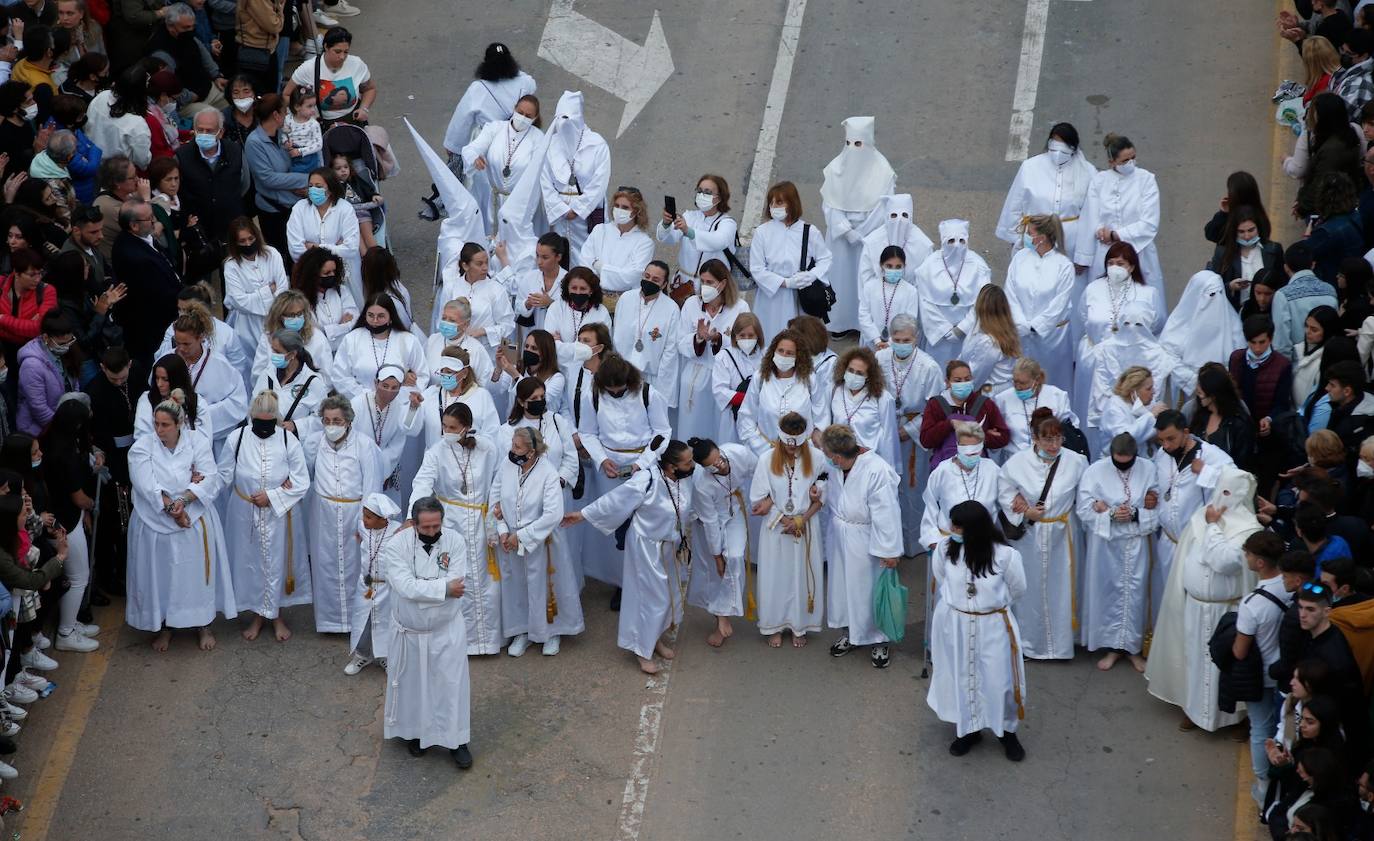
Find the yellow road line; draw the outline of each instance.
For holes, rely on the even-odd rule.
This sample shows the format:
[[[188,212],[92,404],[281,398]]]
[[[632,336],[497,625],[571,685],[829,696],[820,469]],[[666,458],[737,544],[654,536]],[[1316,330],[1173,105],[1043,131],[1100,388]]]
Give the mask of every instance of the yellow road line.
[[[1273,122],[1271,145],[1271,172],[1268,207],[1270,218],[1274,229],[1272,237],[1275,241],[1293,242],[1303,228],[1291,216],[1291,200],[1280,201],[1282,197],[1293,191],[1291,180],[1282,172],[1282,162],[1296,138],[1289,129],[1281,125],[1275,118]],[[1301,68],[1290,41],[1276,37],[1277,46],[1274,90],[1286,75],[1285,68],[1297,65]],[[1276,14],[1286,8],[1286,0],[1279,0],[1276,7]]]
[[[58,690],[69,696],[63,715],[63,719],[49,748],[47,758],[30,799],[22,815],[22,830],[26,841],[46,841],[63,790],[72,767],[90,715],[97,700],[111,659],[118,646],[123,624],[123,612],[114,605],[103,610],[99,618],[103,627],[114,627],[113,639],[103,639],[97,651],[83,655],[83,662],[73,686],[61,685]]]
[[[1240,747],[1238,758],[1234,837],[1236,841],[1255,841],[1257,829],[1259,825],[1257,817],[1258,809],[1250,794],[1250,786],[1252,773],[1248,741]]]

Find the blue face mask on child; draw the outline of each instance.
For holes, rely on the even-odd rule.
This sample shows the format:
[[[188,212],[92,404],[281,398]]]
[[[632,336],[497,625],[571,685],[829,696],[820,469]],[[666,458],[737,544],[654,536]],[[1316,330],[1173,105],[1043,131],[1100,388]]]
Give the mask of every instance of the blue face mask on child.
[[[884,278],[887,283],[892,284],[896,284],[901,282],[904,276],[904,269],[897,268],[893,269],[884,269]]]

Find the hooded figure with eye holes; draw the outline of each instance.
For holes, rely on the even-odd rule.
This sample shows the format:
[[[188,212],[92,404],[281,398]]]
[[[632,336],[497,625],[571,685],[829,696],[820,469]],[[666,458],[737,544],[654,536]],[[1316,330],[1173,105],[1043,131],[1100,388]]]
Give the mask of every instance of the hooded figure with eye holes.
[[[940,247],[920,265],[915,274],[915,282],[921,297],[918,316],[923,347],[942,367],[958,354],[964,338],[974,325],[973,306],[978,293],[982,287],[991,283],[991,270],[983,258],[968,248],[969,221],[951,218],[939,224]]]
[[[1218,707],[1221,673],[1211,659],[1207,646],[1213,630],[1223,614],[1256,585],[1256,578],[1245,563],[1243,543],[1262,528],[1254,512],[1255,477],[1235,467],[1225,467],[1206,504],[1194,511],[1178,541],[1145,672],[1151,695],[1182,708],[1186,718],[1179,729],[1201,728],[1210,732],[1240,722],[1242,713],[1223,713]]]
[[[1169,316],[1159,338],[1160,344],[1191,368],[1196,369],[1209,361],[1226,365],[1233,351],[1246,346],[1240,318],[1227,299],[1223,280],[1217,273],[1204,270],[1196,273],[1191,277],[1177,305]]]

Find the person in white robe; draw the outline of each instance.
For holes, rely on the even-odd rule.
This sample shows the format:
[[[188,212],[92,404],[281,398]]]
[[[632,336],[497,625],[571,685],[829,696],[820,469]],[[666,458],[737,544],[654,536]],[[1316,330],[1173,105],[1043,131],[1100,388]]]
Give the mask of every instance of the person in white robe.
[[[534,267],[515,273],[509,286],[515,315],[518,340],[523,337],[523,331],[530,329],[544,329],[550,307],[560,298],[567,270],[568,257],[566,253],[567,243],[560,235],[551,232],[541,235],[536,243]]]
[[[317,624],[338,632],[348,631],[355,636],[360,632],[357,613],[361,561],[358,528],[365,501],[381,494],[386,475],[380,451],[374,441],[359,427],[353,405],[340,395],[331,395],[322,402],[318,411],[322,441],[317,445],[313,465],[313,475],[305,511],[309,527],[310,576]],[[392,499],[385,506],[373,500],[373,506],[401,509]],[[374,633],[374,649],[378,641]]]
[[[559,294],[549,307],[543,326],[555,339],[559,352],[560,364],[567,368],[570,357],[579,341],[578,336],[584,328],[596,324],[604,324],[609,330],[613,322],[610,310],[603,304],[604,296],[598,276],[588,267],[574,266],[565,274]]]
[[[713,440],[693,437],[688,443],[692,449],[693,459],[700,467],[694,474],[695,513],[701,527],[694,532],[693,554],[702,565],[693,577],[687,599],[688,603],[707,610],[717,621],[705,640],[711,647],[720,648],[733,633],[730,617],[744,617],[751,621],[757,618],[755,595],[750,584],[751,566],[757,559],[760,518],[750,519],[746,493],[752,482],[758,459],[750,450],[738,443],[717,444]]]
[[[681,312],[677,303],[665,292],[670,269],[660,261],[652,261],[642,269],[638,293],[622,295],[618,301],[613,321],[613,340],[618,352],[643,373],[644,379],[663,395],[670,409],[677,406],[679,388]]]
[[[259,336],[264,333],[264,321],[278,294],[289,289],[289,282],[281,256],[271,245],[267,244],[251,219],[234,223],[228,234],[227,248],[230,254],[223,264],[224,304],[229,313],[228,319],[245,355],[251,359],[256,349]]]
[[[231,619],[237,615],[230,562],[214,501],[223,488],[207,436],[188,429],[181,404],[173,400],[162,402],[153,414],[154,433],[135,440],[127,458],[132,487],[132,509],[129,522],[126,623],[139,630],[157,633],[152,644],[156,651],[167,651],[174,628],[198,628],[200,649],[211,650],[217,643],[209,628],[218,612]]]
[[[867,348],[859,347],[848,350],[840,357],[835,369],[835,381],[830,385],[829,412],[832,423],[847,426],[863,448],[873,451],[887,464],[894,466],[897,460],[898,444],[894,395],[886,386],[885,380],[875,355]]]
[[[694,207],[674,215],[665,209],[660,223],[655,229],[655,237],[659,243],[678,246],[677,279],[675,284],[692,283],[695,292],[700,292],[699,274],[706,263],[714,260],[729,265],[728,250],[738,261],[742,257],[737,253],[738,225],[728,214],[731,194],[728,184],[722,176],[707,174],[698,180],[694,193]]]
[[[384,672],[395,632],[385,567],[386,553],[389,543],[401,529],[401,524],[395,521],[401,510],[387,497],[379,493],[372,493],[362,502],[362,515],[356,534],[360,558],[360,577],[351,612],[350,658],[344,669],[345,675],[354,676],[375,660]]]
[[[547,143],[547,154],[542,164],[540,182],[544,210],[551,229],[568,240],[571,254],[580,254],[589,234],[589,220],[605,201],[610,178],[611,160],[609,146],[601,135],[588,127],[584,118],[582,92],[565,91],[558,102]]]
[[[426,338],[425,345],[426,370],[432,372],[438,371],[442,360],[443,352],[449,347],[459,347],[468,352],[468,364],[474,374],[474,381],[485,386],[491,381],[494,364],[482,341],[466,334],[471,324],[471,307],[466,298],[460,298],[443,303],[441,319],[435,332]]]
[[[367,306],[361,322],[344,337],[335,353],[331,376],[336,391],[351,399],[368,392],[384,367],[392,367],[401,370],[401,383],[409,389],[422,392],[429,382],[431,369],[426,364],[424,349],[414,334],[399,329],[393,305],[388,296],[376,296]]]
[[[340,283],[337,272],[342,268],[335,259],[323,264],[320,271],[318,292],[311,308],[315,321],[326,336],[332,349],[336,354],[344,339],[360,324],[361,311],[359,300],[348,286]]]
[[[1064,253],[1064,233],[1057,215],[1029,216],[1023,226],[1024,246],[1015,252],[1007,271],[1005,291],[1023,346],[1023,354],[1038,361],[1044,370],[1047,382],[1063,390],[1072,389],[1074,356],[1072,323],[1075,299],[1075,271],[1072,262]]]
[[[878,280],[860,285],[857,291],[859,297],[858,318],[860,337],[863,342],[877,350],[885,349],[890,339],[892,318],[903,313],[914,316],[919,312],[920,295],[914,284],[908,280],[908,256],[899,246],[888,246],[880,253],[880,272]],[[917,263],[913,263],[910,272],[914,274]]]
[[[1108,134],[1103,141],[1109,155],[1109,168],[1098,172],[1092,177],[1079,220],[1081,235],[1077,237],[1073,258],[1076,265],[1094,272],[1103,270],[1110,246],[1121,241],[1130,244],[1138,255],[1140,268],[1146,282],[1164,297],[1164,279],[1155,241],[1159,229],[1160,217],[1159,188],[1154,174],[1136,164],[1136,150],[1130,140],[1120,135]]]
[[[1021,226],[1026,217],[1037,215],[1052,215],[1061,220],[1064,234],[1061,241],[1065,254],[1075,254],[1079,238],[1092,235],[1080,226],[1080,216],[1093,177],[1098,171],[1080,149],[1078,131],[1070,123],[1057,123],[1051,128],[1044,152],[1023,161],[1009,189],[998,219],[995,234],[999,239],[1012,244],[1013,255],[1024,248]],[[1082,291],[1081,286],[1075,289],[1075,304]]]
[[[955,737],[948,750],[955,756],[963,756],[982,739],[982,729],[991,729],[1001,742],[1006,758],[1017,763],[1026,757],[1016,733],[1024,716],[1026,689],[1021,637],[1012,609],[1027,589],[1021,554],[1001,540],[987,509],[966,501],[955,509],[951,532],[929,556],[939,599],[930,620],[932,671],[926,702],[941,720],[955,725]]]
[[[442,504],[434,497],[418,501],[411,511],[412,524],[394,535],[385,553],[385,575],[390,591],[394,631],[388,665],[384,709],[384,738],[406,739],[410,753],[418,758],[432,745],[449,748],[459,769],[471,768],[472,758],[469,747],[471,702],[465,626],[462,603],[465,594],[464,569],[456,560],[467,554],[461,535],[444,530]]]
[[[1210,361],[1226,366],[1233,351],[1246,347],[1239,315],[1226,296],[1224,283],[1220,275],[1210,271],[1201,271],[1191,277],[1177,305],[1170,314],[1159,337],[1160,344],[1190,368],[1197,369]]]
[[[228,496],[224,524],[238,610],[254,614],[252,622],[241,632],[246,641],[256,640],[266,620],[272,621],[275,638],[280,642],[291,638],[290,630],[280,609],[311,602],[310,564],[304,512],[296,508],[308,492],[311,482],[301,444],[282,426],[278,398],[275,392],[260,392],[253,400],[247,424],[239,426],[227,439],[218,460],[218,473]],[[348,631],[346,618],[341,627],[329,625],[329,617],[316,609],[316,630],[322,632]],[[356,580],[356,569],[347,583],[350,592]],[[351,599],[343,601],[344,618]]]
[[[864,237],[859,269],[859,291],[867,290],[883,280],[882,254],[891,246],[901,247],[908,270],[904,274],[903,281],[914,286],[916,271],[932,253],[935,245],[915,222],[914,202],[910,193],[885,196],[877,210],[879,225]]]
[[[914,281],[920,296],[919,310],[916,314],[920,320],[923,348],[942,366],[956,357],[964,338],[974,326],[973,307],[978,292],[991,282],[991,270],[982,257],[968,248],[969,224],[966,220],[948,219],[939,224],[940,247],[916,269]]]
[[[716,356],[727,350],[727,338],[740,315],[749,312],[749,305],[740,294],[726,264],[714,259],[701,265],[696,279],[699,291],[685,302],[680,310],[676,349],[680,371],[676,404],[678,411],[674,428],[680,439],[713,437],[721,425],[721,407],[711,389]]]
[[[628,516],[624,556],[623,589],[616,644],[636,655],[642,672],[656,674],[660,667],[652,660],[655,654],[669,661],[677,655],[663,636],[678,627],[684,617],[684,603],[692,570],[690,528],[694,515],[694,488],[691,479],[694,468],[690,449],[684,442],[671,441],[652,465],[636,471],[630,478],[578,512],[567,513],[562,520],[565,527],[585,521],[607,536],[623,528]]]
[[[1126,433],[1112,439],[1109,456],[1093,462],[1084,472],[1078,486],[1077,513],[1085,531],[1080,608],[1080,641],[1089,652],[1108,649],[1096,665],[1103,672],[1112,668],[1125,654],[1137,672],[1144,672],[1147,664],[1143,655],[1150,612],[1150,580],[1155,561],[1151,538],[1158,525],[1159,484],[1154,463],[1138,456],[1136,440]]]
[[[1150,694],[1182,709],[1187,720],[1208,733],[1239,722],[1244,716],[1238,711],[1226,713],[1218,707],[1221,673],[1211,658],[1206,643],[1220,618],[1256,585],[1256,579],[1245,563],[1244,540],[1262,529],[1253,509],[1256,481],[1252,475],[1233,466],[1222,470],[1205,506],[1193,512],[1181,533],[1146,671]]]
[[[807,634],[822,631],[825,606],[823,567],[824,541],[821,526],[816,519],[824,503],[817,482],[826,465],[821,451],[812,444],[813,427],[805,414],[793,411],[783,415],[778,434],[764,454],[760,455],[749,487],[750,514],[760,519],[757,581],[758,629],[772,648],[780,648],[784,632],[791,632],[795,649],[807,645]]]
[[[828,425],[830,415],[829,398],[831,385],[813,370],[811,356],[799,334],[789,329],[774,335],[759,364],[758,373],[751,380],[737,418],[738,438],[761,458],[772,449],[772,444],[777,438],[780,418],[790,412],[797,411],[807,418],[813,430]]]
[[[559,528],[565,510],[560,465],[550,458],[536,426],[512,428],[504,459],[499,452],[491,494],[492,505],[487,538],[498,555],[503,576],[502,595],[503,634],[512,641],[506,653],[520,657],[531,642],[541,645],[544,656],[555,656],[561,650],[561,638],[582,633],[584,626],[577,572],[569,556],[565,529]]]
[[[1000,468],[999,510],[1002,517],[1014,527],[1024,527],[1024,532],[1018,539],[1007,533],[1008,543],[1022,555],[1027,587],[1026,595],[1014,604],[1013,613],[1021,630],[1024,656],[1035,659],[1072,659],[1078,629],[1077,592],[1083,549],[1081,526],[1076,513],[1078,484],[1089,463],[1083,455],[1063,447],[1062,423],[1048,407],[1034,410],[1032,446],[1013,454]]]
[[[470,142],[463,144],[460,152],[464,171],[470,174],[469,187],[471,194],[481,209],[483,220],[488,234],[496,236],[501,206],[511,194],[527,168],[541,166],[538,154],[543,148],[543,133],[536,125],[539,119],[539,103],[533,94],[521,96],[508,116],[487,122]],[[543,230],[548,226],[539,213],[531,230]]]
[[[897,457],[894,463],[899,475],[899,505],[901,510],[904,556],[913,556],[921,551],[919,538],[923,509],[922,495],[929,473],[929,453],[920,443],[919,437],[922,414],[928,401],[942,392],[945,386],[945,378],[937,363],[918,347],[918,327],[914,314],[903,313],[893,316],[889,345],[875,355],[885,380],[886,390],[892,393],[897,439]]]
[[[205,436],[213,448],[213,430],[200,407],[200,403],[184,361],[179,355],[172,353],[158,358],[154,364],[149,390],[138,399],[135,409],[134,436],[136,440],[153,435],[155,430],[154,416],[156,406],[167,400],[176,398],[187,409],[180,418],[187,428]]]
[[[1021,356],[1012,367],[1011,388],[1005,390],[994,398],[1009,433],[1009,440],[1004,452],[1010,455],[1031,447],[1030,420],[1037,408],[1046,407],[1059,421],[1078,427],[1080,422],[1072,409],[1068,392],[1045,382],[1045,372],[1038,361],[1028,356]]]
[[[387,363],[377,372],[375,385],[370,391],[357,394],[350,401],[359,431],[372,439],[380,454],[383,471],[382,491],[400,505],[409,499],[409,485],[418,464],[408,465],[403,458],[408,440],[419,435],[424,425],[416,422],[423,402],[422,393],[408,388],[403,396],[401,383],[403,375],[398,366]]]
[[[357,300],[362,299],[360,237],[358,219],[352,205],[346,200],[344,183],[339,181],[322,168],[309,174],[308,196],[296,202],[289,215],[286,228],[288,252],[293,261],[300,260],[307,250],[316,247],[326,248],[345,262],[344,282]]]
[[[435,299],[445,302],[464,297],[468,302],[471,314],[466,335],[479,339],[487,348],[487,355],[494,358],[495,350],[515,332],[515,317],[510,295],[503,282],[488,275],[489,257],[481,245],[469,242],[462,247],[458,259],[443,267],[441,286]],[[442,308],[435,308],[431,319],[430,332],[437,332],[442,313]]]
[[[1097,349],[1107,338],[1123,329],[1127,309],[1142,315],[1152,333],[1161,330],[1169,314],[1162,293],[1145,283],[1134,251],[1128,243],[1118,243],[1110,249],[1105,274],[1088,284],[1077,307],[1073,325],[1078,335],[1072,393],[1075,412],[1082,418],[1086,419],[1097,360]]]
[[[1202,508],[1215,490],[1225,467],[1234,467],[1234,461],[1226,451],[1194,436],[1189,430],[1187,420],[1181,412],[1171,410],[1160,413],[1155,420],[1156,435],[1159,446],[1152,458],[1156,468],[1161,495],[1158,513],[1159,532],[1155,540],[1155,556],[1157,561],[1152,579],[1151,617],[1157,621],[1175,551],[1184,529],[1196,511]]]
[[[1164,403],[1175,393],[1189,396],[1195,387],[1197,369],[1189,367],[1160,344],[1147,327],[1145,309],[1129,304],[1122,316],[1121,330],[1110,335],[1094,349],[1093,378],[1089,395],[1087,424],[1091,432],[1100,427],[1101,414],[1121,374],[1133,365],[1150,369],[1156,394]],[[1089,436],[1090,446],[1094,439]]]
[[[565,487],[571,489],[577,482],[579,467],[578,451],[574,438],[576,428],[568,415],[551,411],[547,398],[548,389],[535,377],[523,379],[514,391],[512,409],[508,422],[501,425],[495,432],[496,450],[498,463],[502,449],[509,451],[514,430],[526,427],[538,430],[544,449],[541,459],[553,466]],[[574,563],[579,575],[579,590],[581,581],[580,564]]]
[[[330,373],[333,363],[334,350],[321,329],[304,295],[298,291],[289,289],[278,294],[264,320],[262,332],[255,337],[251,355],[252,362],[248,388],[256,391],[254,384],[261,384],[265,378],[275,377],[276,373],[272,337],[280,330],[288,330],[297,333],[304,345],[316,374],[324,381],[327,390],[333,387]]]
[[[654,242],[647,232],[649,228],[648,213],[642,195],[636,191],[620,190],[611,198],[611,220],[597,225],[590,233],[573,259],[573,265],[588,267],[597,274],[605,291],[617,293],[627,292],[639,284],[644,268],[653,258]]]
[[[749,254],[749,268],[756,284],[753,308],[765,329],[760,341],[767,341],[786,328],[789,322],[799,314],[798,291],[815,283],[827,284],[832,257],[822,232],[802,219],[802,204],[795,185],[786,181],[770,186],[766,199],[768,219],[753,230]]]
[[[1155,436],[1155,418],[1168,408],[1164,403],[1156,402],[1153,376],[1148,368],[1141,366],[1132,366],[1121,372],[1111,396],[1107,398],[1096,428],[1096,436],[1101,443],[1099,449],[1101,457],[1107,455],[1112,440],[1121,433],[1131,434],[1142,451],[1147,450]]]
[[[443,145],[450,156],[459,156],[462,150],[487,124],[510,119],[518,102],[522,97],[535,94],[537,86],[535,80],[518,65],[505,44],[497,42],[488,45],[472,82],[467,87],[455,107],[446,128]]]
[[[197,397],[197,424],[203,423],[212,436],[212,441],[217,457],[229,434],[246,414],[247,400],[242,373],[236,369],[221,355],[214,353],[199,329],[198,316],[182,315],[175,323],[175,352],[186,363],[192,386]]]
[[[827,244],[832,256],[831,268],[827,278],[836,295],[836,302],[830,313],[829,328],[831,332],[840,333],[858,329],[859,277],[865,236],[873,231],[882,220],[875,212],[883,198],[895,193],[895,171],[874,143],[875,119],[871,116],[856,116],[842,120],[845,138],[842,151],[825,166],[820,191],[827,232]]]
[[[1011,387],[1011,376],[1013,365],[1023,352],[1017,326],[1005,293],[1001,287],[989,284],[978,291],[973,309],[973,325],[964,340],[957,357],[967,363],[972,380],[982,393],[995,397]]]
[[[279,404],[282,408],[282,425],[296,436],[304,447],[307,464],[313,465],[315,453],[321,436],[317,409],[330,391],[328,380],[316,369],[298,333],[282,328],[271,340],[271,373],[250,384],[256,392],[263,391],[279,392]]]
[[[495,441],[489,436],[474,434],[471,411],[462,403],[453,403],[444,412],[442,437],[425,451],[423,461],[412,479],[411,506],[420,499],[432,496],[444,504],[444,530],[462,536],[466,553],[452,560],[463,569],[466,590],[463,611],[467,625],[468,656],[498,654],[505,641],[502,625],[502,576],[494,548],[488,545],[487,519],[490,505],[489,497],[496,465]]]
[[[565,408],[565,398],[568,391],[567,379],[561,369],[559,345],[548,331],[537,329],[528,332],[523,341],[523,346],[518,355],[510,348],[502,349],[497,356],[497,370],[490,388],[497,405],[503,414],[508,414],[514,392],[523,380],[532,378],[544,385],[550,410],[554,412],[562,412]]]
[[[213,316],[210,311],[213,303],[202,285],[190,285],[182,288],[178,295],[178,315],[184,315],[191,311],[195,305],[200,305],[208,320],[204,322],[203,342],[207,349],[220,356],[246,378],[251,367],[251,356],[245,352],[234,329],[227,323]],[[175,352],[175,320],[167,328],[157,351],[153,359]]]
[[[872,666],[883,669],[890,664],[889,636],[876,625],[873,592],[881,568],[895,569],[903,552],[896,472],[881,454],[861,444],[852,428],[836,422],[822,433],[823,450],[835,467],[824,484],[821,496],[833,515],[827,540],[831,574],[827,586],[826,612],[828,627],[842,629],[841,637],[830,647],[831,656],[842,656],[857,646],[869,645]]]
[[[454,346],[445,349],[433,367],[434,382],[421,393],[420,411],[412,415],[407,413],[403,421],[423,426],[414,444],[426,451],[441,439],[443,432],[443,415],[449,406],[459,403],[468,406],[473,418],[472,429],[477,434],[488,437],[494,435],[501,422],[490,393],[476,382],[474,369],[466,363],[470,357],[462,347]]]
[[[933,550],[940,539],[949,535],[950,511],[959,503],[970,500],[982,503],[989,512],[997,511],[1000,476],[999,465],[984,456],[984,430],[976,421],[952,421],[957,443],[957,455],[938,464],[932,471],[923,492],[923,512],[921,524],[921,543],[929,550]]]
[[[762,326],[757,317],[748,311],[737,317],[727,332],[729,338],[715,354],[711,372],[711,389],[716,419],[716,426],[713,439],[719,443],[739,442],[737,419],[763,355]]]

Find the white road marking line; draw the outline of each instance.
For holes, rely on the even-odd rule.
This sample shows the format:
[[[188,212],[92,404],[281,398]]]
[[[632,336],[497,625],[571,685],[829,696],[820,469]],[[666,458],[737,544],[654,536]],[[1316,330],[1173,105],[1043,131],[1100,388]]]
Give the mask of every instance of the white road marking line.
[[[740,226],[740,237],[746,244],[763,211],[763,205],[772,176],[782,119],[801,31],[807,0],[789,0],[781,31],[781,36],[747,189],[747,195]]]
[[[667,695],[674,660],[666,660],[657,674],[649,677],[646,687],[649,696],[641,707],[630,772],[627,778],[619,817],[617,841],[638,841],[642,827],[650,782],[661,736],[662,714]],[[674,632],[667,641],[670,647],[675,645],[679,634]]]
[[[1042,62],[1049,4],[1049,0],[1028,0],[1023,31],[1020,59],[1010,121],[1010,134],[1005,160],[1010,161],[1021,161],[1028,157],[1030,132],[1032,127]]]

